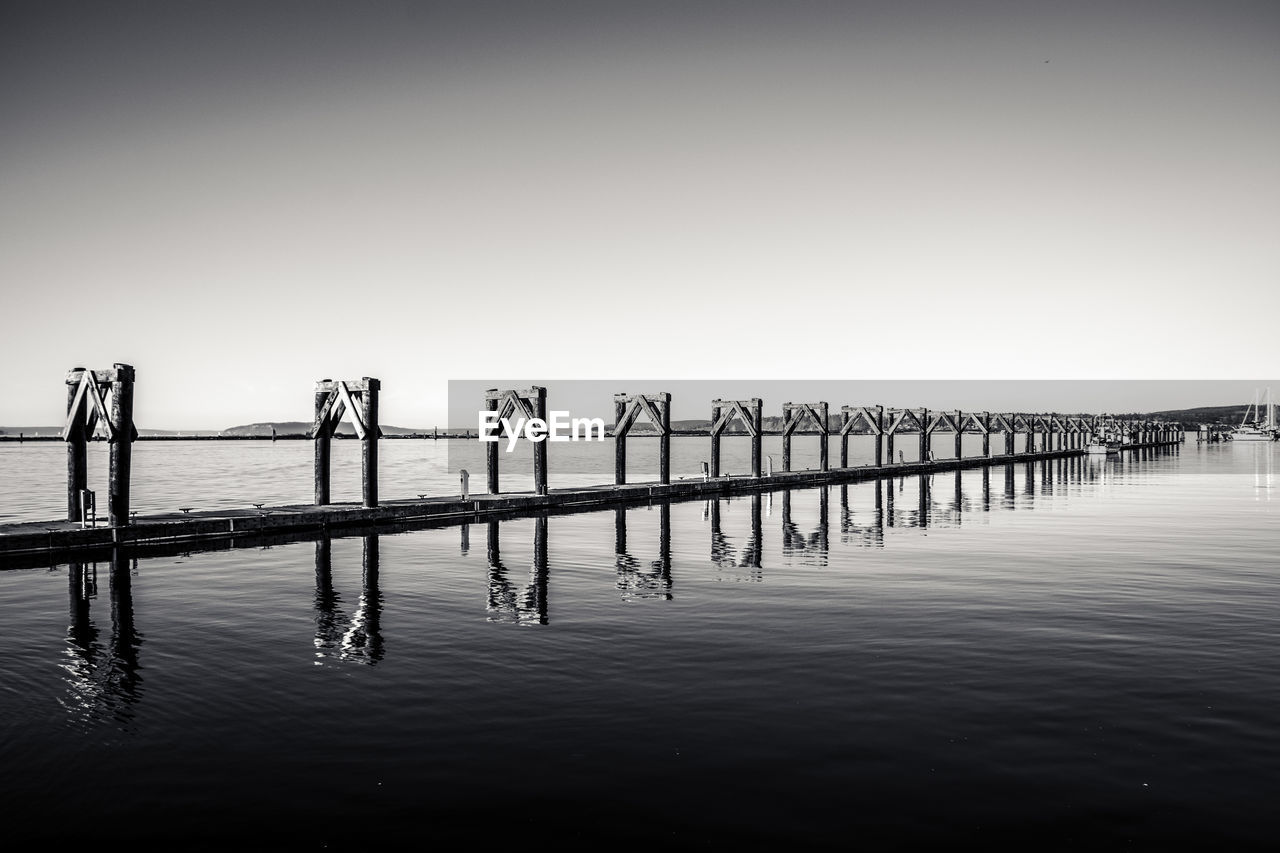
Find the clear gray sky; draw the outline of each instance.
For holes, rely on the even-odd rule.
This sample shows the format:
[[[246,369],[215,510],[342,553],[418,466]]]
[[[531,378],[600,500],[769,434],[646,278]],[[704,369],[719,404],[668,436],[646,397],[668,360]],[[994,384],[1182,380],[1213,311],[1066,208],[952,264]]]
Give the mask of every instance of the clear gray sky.
[[[1243,402],[1276,371],[1280,285],[1280,4],[1273,2],[577,2],[1,2],[0,10],[0,425],[59,422],[66,368],[130,362],[138,369],[137,422],[152,428],[214,428],[258,420],[309,419],[314,379],[380,376],[384,422],[419,427],[445,422],[448,379],[890,379],[1232,379],[1220,399],[1170,398],[1171,384],[1126,409]]]

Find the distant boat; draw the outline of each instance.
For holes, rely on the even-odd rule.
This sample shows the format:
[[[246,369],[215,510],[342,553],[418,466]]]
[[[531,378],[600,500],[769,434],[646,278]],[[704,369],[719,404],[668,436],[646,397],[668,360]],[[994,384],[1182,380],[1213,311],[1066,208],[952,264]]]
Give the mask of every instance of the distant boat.
[[[1091,455],[1096,455],[1119,454],[1122,444],[1122,442],[1119,436],[1108,432],[1095,436],[1086,447],[1086,454]]]
[[[1231,431],[1229,436],[1232,441],[1274,441],[1278,437],[1274,410],[1269,387],[1264,394],[1255,390],[1255,397],[1246,412],[1240,426]]]

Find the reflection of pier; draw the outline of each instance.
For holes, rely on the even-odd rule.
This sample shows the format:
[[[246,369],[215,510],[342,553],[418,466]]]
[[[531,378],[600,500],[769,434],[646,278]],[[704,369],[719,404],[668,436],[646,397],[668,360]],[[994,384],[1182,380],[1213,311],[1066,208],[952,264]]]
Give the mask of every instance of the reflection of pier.
[[[487,557],[489,570],[487,608],[490,621],[505,621],[520,624],[548,624],[548,604],[547,517],[541,516],[534,519],[533,557],[529,581],[520,590],[508,579],[508,570],[502,559],[500,536],[501,521],[488,522]]]
[[[670,503],[658,504],[659,526],[658,559],[649,562],[648,568],[642,568],[640,562],[628,550],[627,509],[620,507],[615,510],[615,556],[617,576],[617,587],[624,600],[655,598],[666,600],[672,599],[670,523]]]
[[[67,634],[66,662],[62,664],[71,696],[64,704],[69,712],[87,722],[108,716],[123,720],[132,718],[132,706],[139,700],[141,683],[139,651],[143,639],[135,629],[131,586],[132,570],[137,565],[116,549],[111,556],[109,582],[111,635],[106,647],[102,646],[99,630],[91,618],[91,603],[98,594],[98,563],[70,563],[69,571],[70,623]]]
[[[385,653],[380,621],[382,598],[378,583],[380,557],[378,535],[362,536],[363,548],[361,593],[354,612],[349,618],[341,609],[341,598],[334,588],[332,580],[332,541],[328,536],[315,542],[316,591],[314,601],[316,616],[316,631],[314,641],[317,659],[337,656],[340,660],[361,662],[374,665],[383,659]]]
[[[864,524],[856,523],[859,517],[850,500],[850,485],[840,486],[840,540],[842,544],[851,544],[867,547],[883,547],[885,518],[884,499],[884,482],[878,479],[873,484],[874,503],[868,522]]]
[[[809,562],[823,566],[827,565],[829,542],[829,486],[821,486],[817,488],[818,496],[818,519],[816,525],[810,533],[804,535],[793,521],[792,514],[792,489],[784,490],[782,494],[782,552],[784,556],[802,556]]]
[[[762,496],[757,493],[749,496],[750,533],[740,551],[735,545],[733,539],[723,532],[721,513],[721,502],[718,498],[708,501],[705,506],[704,517],[709,519],[711,528],[711,540],[710,557],[713,564],[723,570],[733,570],[728,573],[733,579],[760,582],[763,578],[761,570],[763,545],[762,518]],[[739,569],[748,569],[745,574],[735,571]]]

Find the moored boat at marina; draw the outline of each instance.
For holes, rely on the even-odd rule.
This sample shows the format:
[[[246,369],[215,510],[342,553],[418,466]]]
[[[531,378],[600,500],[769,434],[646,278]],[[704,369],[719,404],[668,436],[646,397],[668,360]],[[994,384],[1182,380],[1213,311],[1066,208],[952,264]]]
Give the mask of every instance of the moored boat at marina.
[[[1276,440],[1278,434],[1273,406],[1269,387],[1264,393],[1255,391],[1255,397],[1246,411],[1240,426],[1231,431],[1229,436],[1232,441],[1243,441],[1247,442]]]

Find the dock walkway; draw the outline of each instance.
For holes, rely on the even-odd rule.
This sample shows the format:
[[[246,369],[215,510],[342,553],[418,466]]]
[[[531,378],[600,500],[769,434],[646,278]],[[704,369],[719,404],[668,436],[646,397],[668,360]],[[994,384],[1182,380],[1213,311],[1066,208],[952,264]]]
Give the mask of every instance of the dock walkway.
[[[0,567],[29,562],[37,554],[43,561],[75,558],[120,546],[178,545],[199,547],[206,543],[220,543],[214,547],[248,547],[281,535],[338,532],[346,528],[388,527],[406,529],[414,523],[455,524],[550,512],[573,512],[659,500],[690,500],[743,493],[846,483],[1083,456],[1083,449],[1066,449],[819,470],[778,472],[758,477],[750,475],[679,479],[669,483],[644,483],[551,489],[544,495],[528,492],[447,496],[385,501],[373,508],[351,503],[289,505],[235,510],[197,510],[134,517],[128,525],[87,527],[78,522],[59,520],[0,525]],[[1168,446],[1162,442],[1128,445],[1125,450],[1151,449]]]

